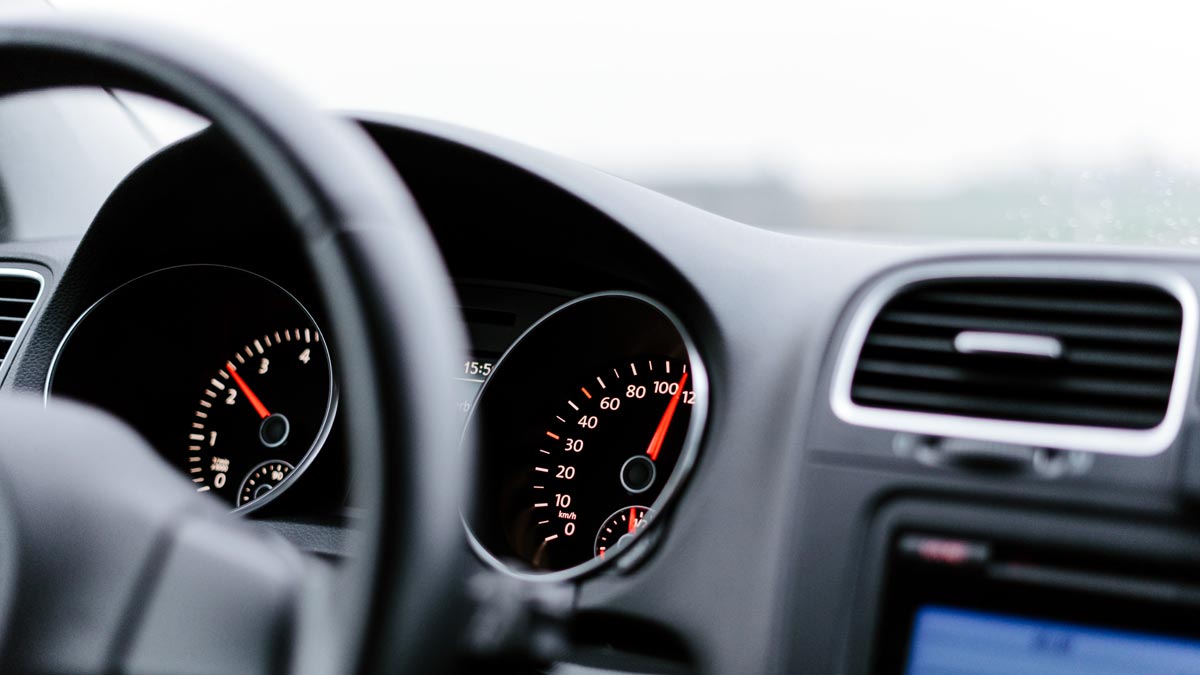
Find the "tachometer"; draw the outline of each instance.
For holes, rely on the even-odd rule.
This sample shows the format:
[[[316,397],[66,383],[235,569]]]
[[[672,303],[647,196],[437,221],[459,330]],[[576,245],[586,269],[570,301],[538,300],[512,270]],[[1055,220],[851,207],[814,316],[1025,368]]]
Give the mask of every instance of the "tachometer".
[[[68,333],[51,367],[47,395],[70,397],[97,405],[130,422],[200,491],[220,498],[231,509],[254,509],[276,498],[310,465],[330,431],[337,400],[329,350],[318,324],[296,297],[260,275],[231,267],[212,265],[186,265],[156,271],[130,281],[99,300],[84,313]]]
[[[264,332],[233,350],[208,380],[202,383],[186,436],[186,451],[173,458],[201,492],[213,492],[240,509],[262,498],[279,486],[317,443],[323,429],[332,388],[329,361],[319,330],[308,325]]]
[[[625,552],[666,505],[692,463],[706,407],[706,378],[690,343],[675,320],[660,305],[640,296],[607,292],[566,304],[530,329],[499,362],[476,402],[471,428],[481,445],[480,511],[468,519],[477,544],[486,558],[517,571],[579,574]]]

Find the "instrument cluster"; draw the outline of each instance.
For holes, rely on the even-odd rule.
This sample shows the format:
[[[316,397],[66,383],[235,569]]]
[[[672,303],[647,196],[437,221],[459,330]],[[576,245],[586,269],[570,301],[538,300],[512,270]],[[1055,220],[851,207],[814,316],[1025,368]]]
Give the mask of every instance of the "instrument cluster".
[[[635,549],[670,505],[696,459],[708,404],[707,377],[693,342],[670,311],[650,297],[624,292],[603,292],[577,298],[513,291],[505,297],[526,297],[522,315],[463,307],[477,349],[454,375],[463,385],[460,407],[468,437],[477,441],[480,470],[472,493],[476,507],[463,515],[469,540],[482,560],[514,574],[570,578],[585,574]],[[161,269],[123,284],[87,309],[67,334],[51,365],[45,396],[77,399],[102,407],[132,424],[199,491],[221,500],[233,511],[250,511],[273,501],[300,479],[328,438],[338,403],[331,348],[312,313],[284,288],[257,274],[234,267],[199,264]],[[480,290],[460,288],[467,299]],[[490,339],[495,351],[478,349]]]

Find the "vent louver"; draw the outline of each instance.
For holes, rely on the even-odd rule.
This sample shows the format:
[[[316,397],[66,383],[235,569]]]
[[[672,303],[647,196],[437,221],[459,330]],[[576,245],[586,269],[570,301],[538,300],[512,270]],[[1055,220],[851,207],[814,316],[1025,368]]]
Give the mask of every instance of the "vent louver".
[[[9,354],[40,293],[42,285],[41,279],[31,273],[17,273],[11,270],[0,270],[0,364],[7,362]]]
[[[1168,414],[1185,316],[1179,298],[1160,287],[1144,283],[1034,278],[946,278],[907,285],[884,303],[866,333],[849,388],[850,401],[860,407],[1019,422],[1096,427],[1117,430],[1149,430],[1161,424]]]

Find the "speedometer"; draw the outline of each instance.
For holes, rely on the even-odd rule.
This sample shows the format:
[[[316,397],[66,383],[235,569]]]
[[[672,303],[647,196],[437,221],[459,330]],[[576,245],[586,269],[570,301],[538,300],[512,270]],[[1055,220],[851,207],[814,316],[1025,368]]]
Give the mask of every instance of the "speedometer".
[[[688,364],[681,359],[645,358],[615,365],[588,379],[589,385],[568,393],[553,417],[547,420],[546,441],[529,460],[533,464],[529,482],[529,518],[536,520],[522,531],[515,541],[517,552],[536,568],[560,569],[573,566],[598,555],[617,552],[618,534],[608,546],[594,547],[590,535],[606,515],[616,511],[618,519],[625,516],[630,498],[652,490],[670,476],[680,456],[696,394],[690,386]],[[644,520],[643,514],[632,521]]]
[[[589,570],[625,553],[655,521],[681,483],[694,458],[706,405],[706,378],[693,349],[676,320],[658,304],[642,296],[608,292],[569,303],[538,323],[501,359],[477,401],[470,428],[481,444],[480,510],[469,519],[477,546],[487,559],[515,571],[572,575]]]

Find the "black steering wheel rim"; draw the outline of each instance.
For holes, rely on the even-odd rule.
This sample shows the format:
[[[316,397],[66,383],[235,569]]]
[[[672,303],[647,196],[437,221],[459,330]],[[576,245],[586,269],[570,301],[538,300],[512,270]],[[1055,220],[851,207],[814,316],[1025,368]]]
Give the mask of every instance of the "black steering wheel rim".
[[[103,21],[38,17],[0,21],[0,96],[55,87],[89,86],[130,90],[161,98],[203,115],[232,140],[265,181],[302,241],[326,305],[341,378],[339,385],[356,501],[368,514],[359,525],[361,543],[342,570],[334,600],[336,619],[312,632],[340,631],[339,644],[355,670],[415,671],[427,669],[438,648],[447,646],[445,627],[456,618],[457,571],[464,551],[456,523],[468,466],[452,414],[450,384],[442,369],[462,353],[462,329],[453,313],[453,295],[435,246],[413,203],[387,163],[359,130],[319,113],[268,78],[192,40],[162,30]]]

